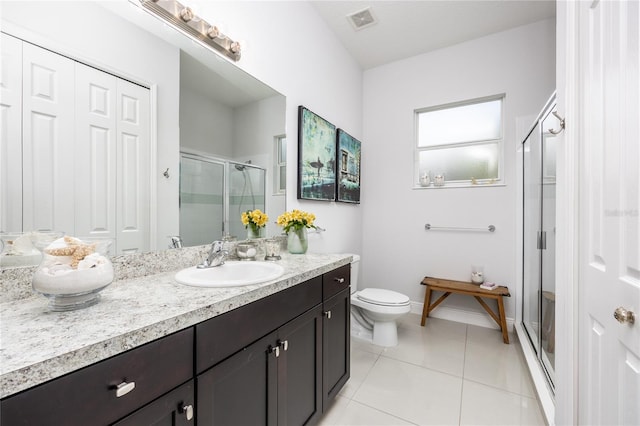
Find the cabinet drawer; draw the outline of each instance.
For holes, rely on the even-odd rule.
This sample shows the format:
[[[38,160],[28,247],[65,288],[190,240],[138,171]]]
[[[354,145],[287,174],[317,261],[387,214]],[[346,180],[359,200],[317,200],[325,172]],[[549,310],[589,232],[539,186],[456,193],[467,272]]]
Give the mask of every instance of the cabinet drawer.
[[[325,300],[345,289],[349,287],[350,281],[351,265],[347,264],[323,275],[323,300]]]
[[[8,425],[41,425],[45,424],[68,425],[100,425],[114,422],[192,378],[193,374],[193,328],[189,328],[139,347],[33,388],[1,401],[2,423]],[[123,382],[135,383],[135,387],[119,398],[116,394],[116,387]]]
[[[317,277],[310,280],[251,303],[196,325],[196,370],[199,374],[279,327],[288,321],[305,312],[322,301],[322,277]]]

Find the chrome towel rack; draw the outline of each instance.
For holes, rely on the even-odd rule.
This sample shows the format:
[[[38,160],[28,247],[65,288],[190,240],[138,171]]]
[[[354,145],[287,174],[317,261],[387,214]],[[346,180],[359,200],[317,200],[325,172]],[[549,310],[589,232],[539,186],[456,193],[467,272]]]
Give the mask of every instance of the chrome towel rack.
[[[494,232],[496,228],[494,225],[490,225],[487,227],[481,228],[459,227],[442,227],[432,226],[432,225],[428,223],[426,224],[425,225],[425,230],[445,230],[450,231],[448,230],[455,231],[483,231]]]

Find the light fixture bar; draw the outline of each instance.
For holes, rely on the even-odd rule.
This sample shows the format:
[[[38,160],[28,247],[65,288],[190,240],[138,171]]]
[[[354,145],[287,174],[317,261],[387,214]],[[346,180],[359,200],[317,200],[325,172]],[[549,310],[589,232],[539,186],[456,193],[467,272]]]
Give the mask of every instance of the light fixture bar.
[[[191,9],[174,0],[140,0],[141,5],[148,11],[168,23],[187,35],[227,57],[235,61],[239,60],[241,56],[241,49],[240,44],[222,33],[216,26],[210,24],[193,13]]]

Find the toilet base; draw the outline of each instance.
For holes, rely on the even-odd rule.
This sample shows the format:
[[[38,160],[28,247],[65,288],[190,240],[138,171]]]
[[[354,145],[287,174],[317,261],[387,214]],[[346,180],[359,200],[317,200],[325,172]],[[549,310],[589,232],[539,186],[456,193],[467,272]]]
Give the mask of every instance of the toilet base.
[[[390,347],[397,346],[398,342],[397,331],[397,325],[395,321],[382,322],[376,321],[373,328],[373,336],[372,343],[379,346]]]

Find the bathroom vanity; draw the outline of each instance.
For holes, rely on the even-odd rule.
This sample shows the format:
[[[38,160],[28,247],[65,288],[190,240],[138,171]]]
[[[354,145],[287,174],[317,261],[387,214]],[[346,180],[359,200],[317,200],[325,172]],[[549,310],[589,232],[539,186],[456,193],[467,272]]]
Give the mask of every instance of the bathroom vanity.
[[[173,272],[117,282],[105,290],[101,302],[93,307],[69,313],[46,312],[46,300],[36,298],[3,304],[1,399],[2,425],[27,424],[142,425],[165,421],[169,424],[264,424],[293,425],[314,424],[349,377],[349,311],[350,255],[309,255],[284,257],[285,275],[268,283],[224,289],[194,288],[174,283]]]

